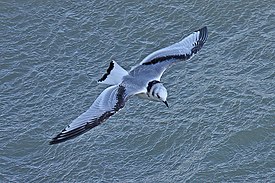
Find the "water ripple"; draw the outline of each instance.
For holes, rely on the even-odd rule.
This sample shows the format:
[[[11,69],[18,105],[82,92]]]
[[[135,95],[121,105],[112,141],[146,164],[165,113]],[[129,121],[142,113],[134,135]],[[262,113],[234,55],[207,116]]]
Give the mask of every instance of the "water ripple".
[[[2,122],[0,126],[1,131],[0,182],[186,182],[271,182],[274,178],[274,136],[275,132],[274,55],[275,48],[273,43],[275,18],[274,3],[268,0],[260,1],[209,1],[205,2],[199,1],[171,2],[165,1],[131,1],[127,2],[115,1],[70,2],[32,1],[21,3],[14,1],[0,3],[1,44],[0,81],[1,96],[0,114]],[[205,25],[209,27],[209,39],[199,54],[191,60],[166,71],[163,78],[164,85],[168,88],[170,108],[166,108],[161,104],[141,100],[134,98],[127,103],[125,109],[100,126],[76,139],[57,146],[48,146],[49,139],[71,121],[88,108],[105,86],[98,86],[96,82],[105,71],[110,60],[115,60],[122,66],[129,69],[151,52],[176,42],[194,30]]]

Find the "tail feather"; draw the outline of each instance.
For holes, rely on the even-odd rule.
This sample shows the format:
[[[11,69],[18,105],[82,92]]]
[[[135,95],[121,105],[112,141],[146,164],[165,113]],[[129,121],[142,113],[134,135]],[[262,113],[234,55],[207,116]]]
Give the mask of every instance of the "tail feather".
[[[122,79],[125,75],[128,75],[128,72],[120,66],[114,61],[111,61],[106,73],[102,76],[102,78],[98,80],[98,83],[100,83],[112,85],[116,85],[120,83],[121,83]]]

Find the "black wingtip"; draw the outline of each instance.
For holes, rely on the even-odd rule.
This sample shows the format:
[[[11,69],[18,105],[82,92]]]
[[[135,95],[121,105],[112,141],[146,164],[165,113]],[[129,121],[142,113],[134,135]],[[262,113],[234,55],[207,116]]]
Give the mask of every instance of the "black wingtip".
[[[52,139],[49,143],[49,145],[52,145],[57,143],[59,142],[56,142]]]
[[[205,43],[208,37],[208,31],[207,26],[205,26],[198,30],[200,33],[199,37],[199,41],[203,41],[201,42]]]
[[[80,127],[70,131],[65,132],[66,130],[64,129],[63,131],[53,138],[52,139],[49,143],[49,145],[57,144],[74,138],[82,134],[91,129],[90,125],[86,124],[88,125],[82,126]]]
[[[208,37],[208,31],[206,25],[204,28],[203,26],[200,30],[199,28],[197,31],[194,32],[199,32],[199,38],[196,43],[194,48],[192,48],[192,54],[195,54],[202,48]]]

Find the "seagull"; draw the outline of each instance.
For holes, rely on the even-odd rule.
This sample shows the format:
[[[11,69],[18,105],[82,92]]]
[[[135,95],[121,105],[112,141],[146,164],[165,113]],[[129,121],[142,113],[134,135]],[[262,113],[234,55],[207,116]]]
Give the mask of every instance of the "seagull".
[[[156,51],[146,57],[136,66],[132,68],[129,72],[124,69],[114,61],[111,61],[106,73],[97,81],[99,83],[111,85],[102,92],[96,99],[89,109],[71,122],[71,123],[50,141],[49,144],[57,144],[74,138],[88,131],[102,123],[124,107],[127,100],[134,95],[153,101],[162,102],[168,107],[167,96],[168,95],[167,90],[160,80],[163,73],[167,68],[176,63],[187,60],[194,56],[202,47],[206,41],[208,36],[207,27],[203,27],[189,35],[179,42]]]

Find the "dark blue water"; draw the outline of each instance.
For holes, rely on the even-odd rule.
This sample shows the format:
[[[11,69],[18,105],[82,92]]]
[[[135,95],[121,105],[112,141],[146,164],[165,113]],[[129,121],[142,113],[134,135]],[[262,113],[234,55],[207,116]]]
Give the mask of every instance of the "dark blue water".
[[[1,119],[0,128],[0,182],[194,182],[275,182],[275,48],[274,44],[275,30],[275,5],[273,1],[214,1],[152,1],[148,2],[142,1],[90,1],[61,2],[51,1],[0,1],[0,115]],[[134,98],[128,102],[125,108],[102,125],[73,140],[57,145],[49,146],[48,141],[74,119],[88,108],[105,87],[96,83],[107,68],[110,61],[114,60],[127,69],[137,64],[151,52],[177,42],[202,26],[208,26],[209,38],[201,51],[193,58],[187,62],[183,62],[166,71],[162,79],[169,92],[168,101],[171,108],[166,108],[163,104],[145,101]]]

